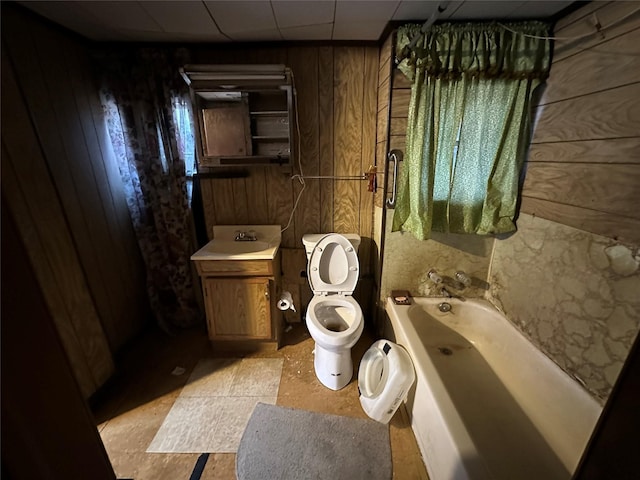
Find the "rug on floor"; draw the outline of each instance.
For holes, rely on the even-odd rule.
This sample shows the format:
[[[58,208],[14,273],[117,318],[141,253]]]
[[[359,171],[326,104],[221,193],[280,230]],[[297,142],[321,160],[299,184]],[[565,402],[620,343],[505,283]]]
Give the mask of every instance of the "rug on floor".
[[[259,403],[254,410],[241,439],[236,458],[236,472],[238,480],[255,480],[274,479],[287,480],[310,479],[388,480],[392,478],[392,467],[389,432],[389,426],[374,421],[319,413]]]
[[[210,358],[201,360],[196,366],[148,448],[146,453],[235,453],[246,425],[257,403],[276,404],[283,363],[283,359],[247,358]]]

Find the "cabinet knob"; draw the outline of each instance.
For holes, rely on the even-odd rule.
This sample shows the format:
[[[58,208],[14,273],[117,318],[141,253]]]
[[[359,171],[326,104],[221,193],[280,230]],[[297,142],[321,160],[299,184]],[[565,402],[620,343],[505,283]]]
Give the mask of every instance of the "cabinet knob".
[[[268,298],[269,298],[269,291],[268,286],[265,290],[265,297]]]

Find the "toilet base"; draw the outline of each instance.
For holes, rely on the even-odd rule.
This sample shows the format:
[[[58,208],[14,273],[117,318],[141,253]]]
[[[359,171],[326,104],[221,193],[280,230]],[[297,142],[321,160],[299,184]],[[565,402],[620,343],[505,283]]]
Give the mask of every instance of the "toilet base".
[[[332,390],[339,390],[343,388],[351,381],[353,373],[353,364],[351,356],[351,348],[334,351],[323,348],[316,343],[315,348],[314,368],[317,377],[323,385]]]

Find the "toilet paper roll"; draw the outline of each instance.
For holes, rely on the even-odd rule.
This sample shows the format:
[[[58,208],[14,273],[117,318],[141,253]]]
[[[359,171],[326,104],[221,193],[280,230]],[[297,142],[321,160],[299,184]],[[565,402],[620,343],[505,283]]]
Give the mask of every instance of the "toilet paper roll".
[[[283,291],[277,303],[277,308],[282,311],[290,310],[296,311],[293,301],[291,293],[288,291]]]

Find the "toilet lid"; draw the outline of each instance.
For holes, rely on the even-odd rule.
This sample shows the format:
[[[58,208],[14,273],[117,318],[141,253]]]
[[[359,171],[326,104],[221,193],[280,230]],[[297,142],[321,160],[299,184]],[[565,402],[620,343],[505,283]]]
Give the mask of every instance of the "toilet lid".
[[[314,247],[309,259],[308,270],[309,283],[315,295],[334,293],[348,295],[352,294],[357,284],[359,273],[359,263],[357,253],[349,240],[340,234],[328,234],[319,240]]]

